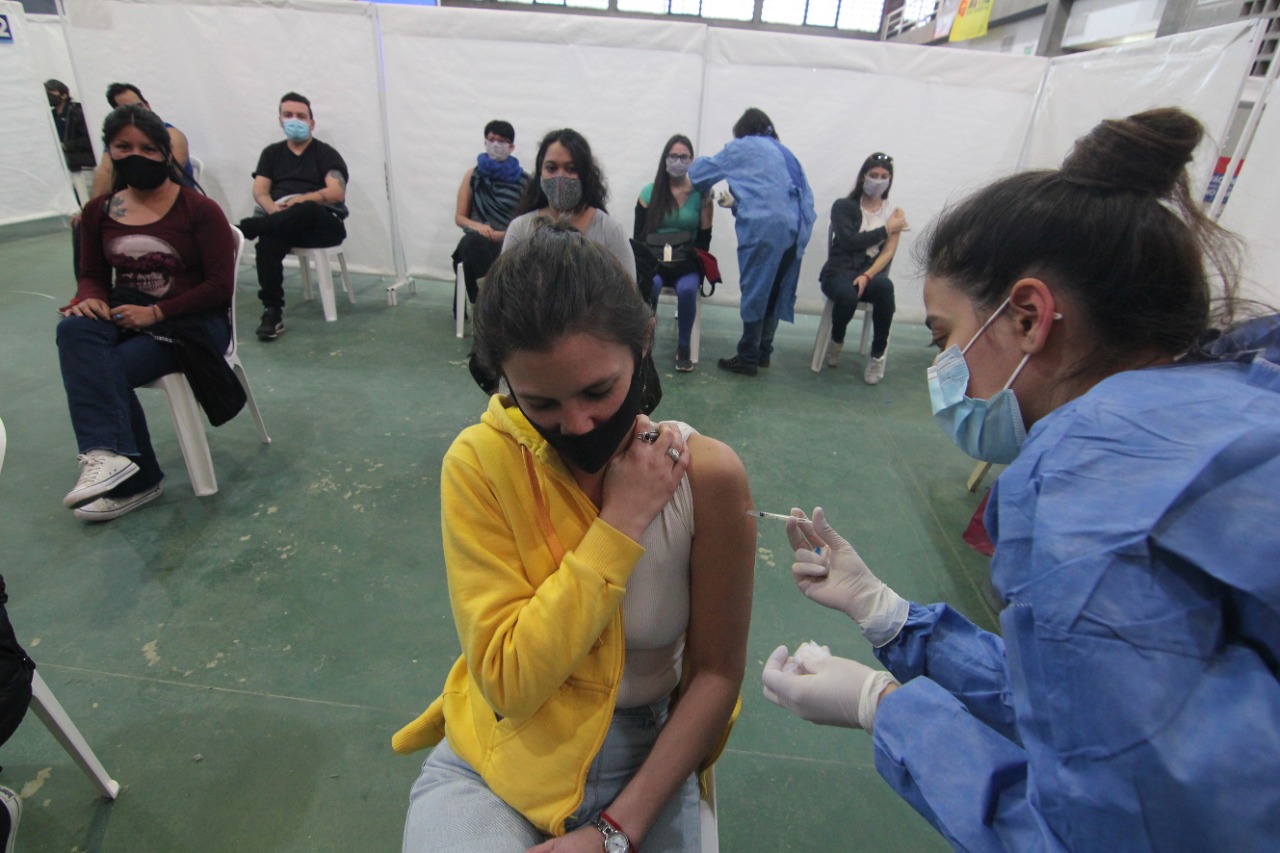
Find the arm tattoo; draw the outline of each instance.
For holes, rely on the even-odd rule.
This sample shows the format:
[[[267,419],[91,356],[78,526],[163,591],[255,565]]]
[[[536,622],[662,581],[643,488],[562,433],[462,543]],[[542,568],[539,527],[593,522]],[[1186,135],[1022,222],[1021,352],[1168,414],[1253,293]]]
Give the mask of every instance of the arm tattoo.
[[[334,179],[340,187],[344,190],[347,182],[340,171],[335,169],[329,171],[326,177]]]
[[[123,219],[127,212],[123,199],[119,194],[112,198],[110,205],[109,214],[112,218]]]

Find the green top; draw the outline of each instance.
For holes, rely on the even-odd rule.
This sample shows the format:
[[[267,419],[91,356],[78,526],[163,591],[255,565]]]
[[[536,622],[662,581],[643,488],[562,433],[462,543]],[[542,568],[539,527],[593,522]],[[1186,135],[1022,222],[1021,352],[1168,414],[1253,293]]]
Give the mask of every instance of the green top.
[[[701,210],[703,202],[701,193],[695,189],[690,194],[683,206],[673,213],[668,213],[655,233],[672,233],[686,231],[696,233],[700,227]],[[653,183],[649,183],[642,188],[640,195],[641,201],[647,206],[650,202],[653,189]]]

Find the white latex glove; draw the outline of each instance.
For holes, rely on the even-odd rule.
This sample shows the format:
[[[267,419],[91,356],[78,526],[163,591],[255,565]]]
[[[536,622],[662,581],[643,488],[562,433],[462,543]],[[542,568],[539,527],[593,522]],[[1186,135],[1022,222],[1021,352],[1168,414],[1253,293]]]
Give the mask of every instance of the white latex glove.
[[[795,562],[792,567],[793,575],[802,592],[811,599],[827,607],[842,611],[858,623],[865,638],[877,648],[885,645],[897,636],[906,620],[909,604],[874,575],[849,543],[826,522],[823,508],[814,509],[812,521],[800,517],[786,523],[788,539],[795,552]]]
[[[718,194],[716,198],[717,204],[724,208],[732,208],[736,201],[734,197],[727,188]]]
[[[804,664],[811,672],[787,672],[789,658],[787,646],[779,646],[768,659],[762,674],[765,698],[812,723],[863,729],[871,733],[881,694],[887,687],[898,683],[889,672],[874,669],[858,662],[838,657],[811,659]]]

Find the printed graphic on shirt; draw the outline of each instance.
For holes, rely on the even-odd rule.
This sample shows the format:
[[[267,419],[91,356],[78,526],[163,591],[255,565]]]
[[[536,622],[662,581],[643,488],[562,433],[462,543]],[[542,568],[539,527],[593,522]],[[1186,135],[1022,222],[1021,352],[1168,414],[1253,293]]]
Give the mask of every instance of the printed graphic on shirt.
[[[151,235],[131,234],[116,238],[109,243],[106,254],[109,263],[116,271],[116,286],[132,288],[158,298],[165,296],[171,288],[175,275],[183,270],[183,263],[177,251],[165,241]]]

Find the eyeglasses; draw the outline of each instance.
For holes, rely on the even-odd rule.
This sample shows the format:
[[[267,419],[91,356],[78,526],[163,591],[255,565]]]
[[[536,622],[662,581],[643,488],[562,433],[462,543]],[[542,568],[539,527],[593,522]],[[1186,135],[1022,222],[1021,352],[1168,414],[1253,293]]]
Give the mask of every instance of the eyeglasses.
[[[691,155],[677,154],[668,154],[666,159],[670,161],[673,160],[682,163],[689,163],[692,159]]]
[[[869,157],[869,160],[876,163],[881,163],[892,164],[894,159],[890,156],[882,153],[875,153]]]

